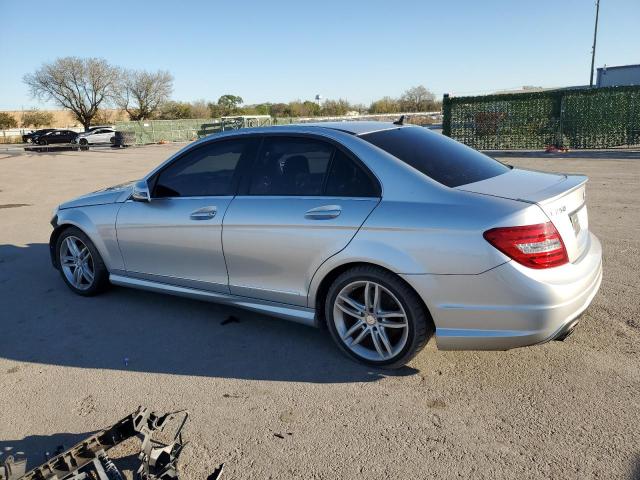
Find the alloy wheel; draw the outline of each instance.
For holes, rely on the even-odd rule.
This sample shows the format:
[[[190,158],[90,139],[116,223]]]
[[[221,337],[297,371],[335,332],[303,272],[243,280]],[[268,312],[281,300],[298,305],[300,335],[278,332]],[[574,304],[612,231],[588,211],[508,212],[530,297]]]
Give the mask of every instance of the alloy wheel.
[[[333,310],[333,320],[339,337],[345,346],[358,356],[371,361],[385,361],[397,356],[407,344],[409,329],[409,322],[404,308],[396,296],[387,288],[373,281],[354,281],[342,288],[336,297]]]
[[[92,256],[90,251],[83,241],[74,236],[68,236],[63,241],[60,248],[60,265],[67,280],[74,288],[81,290],[87,290],[92,286],[95,276],[95,268]]]

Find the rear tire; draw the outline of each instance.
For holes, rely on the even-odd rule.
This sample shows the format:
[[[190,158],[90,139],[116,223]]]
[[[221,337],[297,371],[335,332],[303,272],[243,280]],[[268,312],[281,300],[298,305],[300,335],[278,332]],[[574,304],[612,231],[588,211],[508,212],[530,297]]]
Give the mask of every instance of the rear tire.
[[[351,269],[341,274],[330,287],[325,302],[325,316],[329,332],[340,349],[351,358],[370,366],[392,369],[402,367],[422,350],[435,330],[432,318],[420,298],[413,289],[395,274],[376,266],[362,265]]]
[[[93,296],[105,290],[109,285],[109,274],[99,253],[87,235],[76,227],[69,227],[58,237],[55,250],[57,263],[64,282],[74,293],[84,296]]]

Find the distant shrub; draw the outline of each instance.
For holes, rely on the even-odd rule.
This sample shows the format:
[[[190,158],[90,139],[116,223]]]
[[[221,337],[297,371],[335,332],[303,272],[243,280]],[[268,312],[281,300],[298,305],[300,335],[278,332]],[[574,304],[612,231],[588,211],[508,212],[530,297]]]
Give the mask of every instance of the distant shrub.
[[[21,127],[31,127],[38,128],[42,126],[49,126],[53,121],[53,115],[51,112],[47,112],[35,110],[32,110],[23,112],[21,119]]]
[[[5,112],[0,112],[0,129],[5,129],[16,128],[18,124],[17,123],[17,122],[13,116]]]

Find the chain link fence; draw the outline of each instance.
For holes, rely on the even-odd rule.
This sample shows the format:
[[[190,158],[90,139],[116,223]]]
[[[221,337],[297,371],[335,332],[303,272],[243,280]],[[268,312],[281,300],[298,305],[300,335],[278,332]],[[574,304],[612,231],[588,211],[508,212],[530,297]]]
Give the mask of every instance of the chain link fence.
[[[540,149],[549,146],[590,149],[640,146],[640,86],[588,89],[558,90],[532,93],[506,94],[472,97],[450,97],[445,95],[443,101],[443,133],[474,148],[483,150],[518,149]]]
[[[126,144],[134,144],[138,145],[164,142],[191,141],[215,133],[242,128],[264,126],[272,124],[271,116],[244,116],[224,117],[216,119],[193,119],[171,120],[152,120],[121,122],[116,123],[115,127],[117,131],[122,132]]]

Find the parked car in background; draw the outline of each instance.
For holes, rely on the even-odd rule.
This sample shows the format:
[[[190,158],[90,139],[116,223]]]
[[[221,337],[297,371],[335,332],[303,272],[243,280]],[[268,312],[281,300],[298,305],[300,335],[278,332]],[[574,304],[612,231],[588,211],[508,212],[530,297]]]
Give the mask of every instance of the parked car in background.
[[[246,129],[214,135],[188,145],[138,182],[109,188],[63,203],[53,212],[50,248],[52,261],[71,290],[83,296],[93,295],[113,284],[225,303],[311,325],[326,327],[340,349],[355,360],[378,367],[401,367],[420,351],[433,334],[439,348],[503,350],[566,338],[598,291],[602,277],[602,248],[588,226],[585,176],[536,172],[507,166],[458,142],[424,128],[377,122],[341,122]]]
[[[41,135],[33,137],[33,143],[40,145],[58,144],[65,143],[72,143],[75,139],[79,133],[69,130],[57,129]]]
[[[75,139],[73,143],[77,143],[81,145],[98,144],[104,144],[113,143],[115,135],[115,131],[113,128],[105,127],[101,127],[85,132],[79,133]]]
[[[99,125],[95,126],[90,126],[87,131],[90,132],[99,129],[107,128],[109,129],[113,129],[115,128],[111,125]]]
[[[22,141],[25,143],[30,143],[32,142],[34,137],[37,137],[43,135],[47,133],[56,130],[52,128],[48,128],[46,129],[42,129],[36,130],[26,134],[22,135]]]

